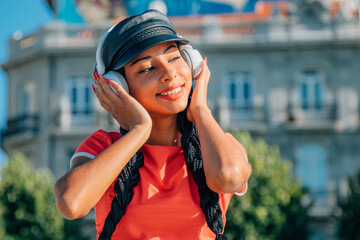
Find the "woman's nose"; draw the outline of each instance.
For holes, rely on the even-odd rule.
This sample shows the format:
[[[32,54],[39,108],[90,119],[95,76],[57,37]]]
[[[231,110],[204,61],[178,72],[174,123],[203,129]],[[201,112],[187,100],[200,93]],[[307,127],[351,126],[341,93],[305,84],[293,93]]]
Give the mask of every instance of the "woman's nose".
[[[174,79],[178,76],[177,75],[176,69],[174,65],[168,62],[166,62],[162,64],[162,72],[161,81],[169,81]]]

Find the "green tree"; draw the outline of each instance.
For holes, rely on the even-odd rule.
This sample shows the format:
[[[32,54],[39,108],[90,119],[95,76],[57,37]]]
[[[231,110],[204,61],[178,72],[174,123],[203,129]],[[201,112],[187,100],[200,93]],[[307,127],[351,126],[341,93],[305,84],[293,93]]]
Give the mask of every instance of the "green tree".
[[[352,240],[360,240],[360,227],[359,229],[360,223],[360,168],[357,173],[354,177],[348,179],[349,187],[349,195],[345,198],[339,201],[339,206],[342,211],[342,213],[339,220],[339,224],[338,235],[341,239]]]
[[[290,162],[280,157],[280,152],[278,146],[269,146],[262,140],[253,141],[249,133],[237,132],[232,133],[243,145],[247,152],[249,161],[252,166],[252,174],[248,182],[248,191],[243,197],[233,197],[228,210],[225,233],[229,238],[238,240],[242,239],[251,240],[293,239],[306,239],[308,233],[307,229],[308,215],[308,206],[304,207],[300,202],[302,198],[306,193],[305,189],[302,189],[299,184],[292,175],[291,166]]]
[[[0,239],[7,240],[30,239],[34,240],[38,239],[44,240],[83,239],[79,234],[79,230],[69,233],[67,229],[73,229],[72,224],[65,220],[57,211],[53,194],[54,178],[50,170],[46,169],[35,170],[21,153],[16,153],[9,158],[7,167],[1,170],[0,189]]]

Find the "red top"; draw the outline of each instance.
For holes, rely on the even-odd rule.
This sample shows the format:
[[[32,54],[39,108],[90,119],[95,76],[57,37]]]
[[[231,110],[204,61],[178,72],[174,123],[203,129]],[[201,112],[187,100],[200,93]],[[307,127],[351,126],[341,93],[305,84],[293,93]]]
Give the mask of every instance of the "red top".
[[[134,193],[133,197],[129,205],[127,206],[125,214],[117,225],[116,229],[112,236],[112,239],[140,239],[138,240],[157,239],[215,239],[215,234],[211,231],[207,225],[204,214],[200,207],[200,199],[197,186],[190,172],[187,168],[181,147],[175,146],[168,146],[150,145],[144,144],[142,151],[144,158],[144,166],[139,169],[140,173],[140,181],[137,186],[133,188]],[[106,132],[102,130],[98,130],[81,144],[77,150],[75,156],[85,156],[93,158],[121,137],[120,133],[112,132]],[[111,202],[115,196],[114,191],[114,182],[95,206],[97,239],[102,231],[102,229],[106,218],[111,208]],[[219,202],[222,210],[224,223],[226,222],[225,214],[233,193],[226,193],[224,194],[219,194]],[[247,185],[238,193],[243,194],[246,192]],[[229,138],[237,143],[243,149],[241,145],[229,134]]]

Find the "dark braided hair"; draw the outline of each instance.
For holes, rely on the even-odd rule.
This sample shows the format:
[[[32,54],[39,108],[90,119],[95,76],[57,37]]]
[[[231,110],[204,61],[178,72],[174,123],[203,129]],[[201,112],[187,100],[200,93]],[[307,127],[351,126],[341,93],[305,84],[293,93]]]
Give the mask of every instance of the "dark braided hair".
[[[178,114],[177,122],[178,128],[182,135],[181,138],[181,144],[183,151],[187,167],[189,168],[192,173],[194,179],[198,186],[198,190],[200,197],[200,205],[205,215],[206,221],[209,227],[216,235],[216,240],[225,240],[228,238],[221,233],[224,227],[222,216],[222,213],[219,202],[219,194],[211,190],[207,185],[204,171],[202,158],[200,146],[200,142],[197,130],[196,125],[188,120],[186,116],[187,114],[187,108]]]
[[[144,157],[141,151],[141,147],[130,160],[123,169],[115,183],[114,188],[115,196],[111,204],[111,209],[105,221],[103,229],[99,237],[99,240],[111,239],[111,237],[116,228],[116,226],[119,222],[122,217],[125,213],[125,209],[130,202],[133,196],[133,188],[140,182],[140,177],[139,168],[144,165]],[[120,131],[123,136],[128,132],[120,127]]]
[[[187,167],[189,168],[198,187],[198,191],[200,196],[200,205],[205,215],[206,221],[209,227],[216,235],[216,240],[229,240],[226,236],[221,233],[224,228],[222,216],[222,211],[219,202],[219,195],[207,186],[205,177],[198,133],[195,124],[189,121],[186,116],[187,112],[187,108],[178,114],[177,121],[177,125],[179,130],[182,135],[181,140],[181,144]],[[139,168],[144,165],[144,157],[140,148],[127,164],[121,172],[114,186],[115,197],[112,202],[110,211],[105,221],[102,233],[100,235],[99,240],[110,240],[113,233],[121,218],[125,213],[126,206],[130,203],[133,195],[133,189],[138,183],[140,179]],[[123,136],[128,132],[120,127],[120,131]],[[191,94],[190,92],[189,102],[191,98]]]

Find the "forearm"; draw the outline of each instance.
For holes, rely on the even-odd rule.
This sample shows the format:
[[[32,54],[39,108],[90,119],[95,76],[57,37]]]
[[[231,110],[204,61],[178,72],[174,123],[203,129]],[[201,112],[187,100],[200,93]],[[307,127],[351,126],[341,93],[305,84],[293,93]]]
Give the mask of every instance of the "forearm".
[[[214,191],[219,192],[235,192],[241,189],[246,183],[251,173],[251,168],[246,160],[246,156],[242,149],[237,146],[229,139],[213,117],[210,110],[207,108],[199,108],[194,118],[198,131],[200,140],[205,174],[208,186]]]
[[[105,150],[95,158],[69,171],[67,174],[57,181],[54,190],[57,206],[60,213],[67,218],[72,219],[85,216],[100,199],[108,188],[113,182],[129,160],[146,141],[148,138],[151,130],[151,126],[137,126],[124,136]]]

